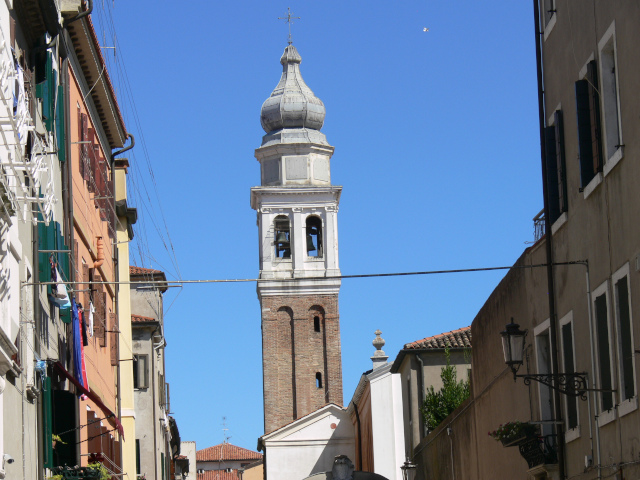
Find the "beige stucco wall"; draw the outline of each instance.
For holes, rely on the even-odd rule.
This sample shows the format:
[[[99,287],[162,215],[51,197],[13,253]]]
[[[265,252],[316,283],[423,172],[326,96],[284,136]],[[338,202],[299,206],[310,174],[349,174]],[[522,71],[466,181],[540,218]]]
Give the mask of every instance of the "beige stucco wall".
[[[121,283],[118,288],[119,343],[120,392],[121,420],[124,430],[124,436],[125,440],[122,446],[122,464],[123,472],[129,479],[134,479],[136,474],[135,411],[133,379],[132,344],[131,311],[131,303],[130,286],[126,283]],[[121,217],[117,227],[118,275],[121,282],[129,282],[129,240],[128,236],[126,218]],[[127,199],[126,181],[127,167],[115,168],[115,191],[116,201]]]

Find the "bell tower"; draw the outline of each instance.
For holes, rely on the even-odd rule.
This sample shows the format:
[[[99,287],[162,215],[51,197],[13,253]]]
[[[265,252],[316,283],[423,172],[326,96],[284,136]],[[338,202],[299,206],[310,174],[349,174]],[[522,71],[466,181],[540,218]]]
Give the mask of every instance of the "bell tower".
[[[330,160],[334,150],[320,131],[324,123],[325,107],[303,80],[300,71],[301,57],[291,43],[285,50],[280,61],[283,71],[280,81],[261,109],[261,124],[266,133],[255,155],[261,167],[261,186],[251,188],[251,207],[257,211],[260,272],[257,291],[261,306],[265,432],[270,432],[330,402],[343,404],[338,295],[341,283],[339,279],[331,278],[340,275],[338,260],[337,213],[342,187],[331,185]]]

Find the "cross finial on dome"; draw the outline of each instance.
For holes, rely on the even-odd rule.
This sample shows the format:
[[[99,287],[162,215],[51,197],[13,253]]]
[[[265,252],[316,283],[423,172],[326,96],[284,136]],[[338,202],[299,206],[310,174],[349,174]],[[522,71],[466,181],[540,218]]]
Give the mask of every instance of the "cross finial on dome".
[[[288,44],[291,45],[292,43],[291,25],[293,24],[293,20],[296,19],[300,19],[300,17],[293,17],[290,10],[290,6],[287,9],[287,16],[285,17],[278,17],[278,19],[285,20],[285,23],[287,23],[289,32],[288,37]]]

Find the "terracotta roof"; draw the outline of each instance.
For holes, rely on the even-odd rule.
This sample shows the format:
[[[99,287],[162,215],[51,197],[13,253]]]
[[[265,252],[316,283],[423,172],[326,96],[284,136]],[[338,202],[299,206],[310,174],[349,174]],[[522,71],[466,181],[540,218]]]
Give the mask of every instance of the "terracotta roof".
[[[131,319],[132,323],[142,323],[153,322],[157,322],[157,320],[153,318],[139,315],[131,314]]]
[[[196,451],[196,461],[219,461],[242,460],[257,460],[262,458],[262,454],[257,452],[240,447],[228,443],[224,443]]]
[[[440,349],[448,346],[451,348],[471,348],[471,327],[469,326],[423,339],[411,343],[405,344],[404,350],[421,349]]]
[[[148,274],[165,273],[163,272],[155,269],[151,269],[140,267],[134,266],[130,266],[129,272],[132,276],[133,275],[139,274],[138,275]]]
[[[210,470],[203,473],[197,473],[197,480],[239,480],[238,470],[232,470],[231,472],[227,472],[224,470]]]

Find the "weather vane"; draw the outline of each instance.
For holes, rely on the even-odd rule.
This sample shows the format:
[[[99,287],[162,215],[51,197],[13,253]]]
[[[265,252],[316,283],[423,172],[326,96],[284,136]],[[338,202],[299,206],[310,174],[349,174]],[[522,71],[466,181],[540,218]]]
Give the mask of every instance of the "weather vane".
[[[287,9],[287,16],[285,17],[278,17],[278,19],[285,20],[285,21],[288,25],[289,34],[288,35],[288,44],[290,45],[292,44],[291,25],[292,24],[294,19],[300,19],[300,17],[293,17],[291,13],[289,6]]]

